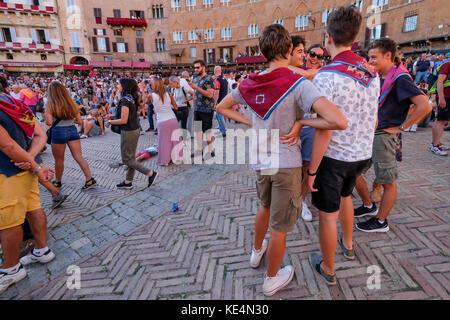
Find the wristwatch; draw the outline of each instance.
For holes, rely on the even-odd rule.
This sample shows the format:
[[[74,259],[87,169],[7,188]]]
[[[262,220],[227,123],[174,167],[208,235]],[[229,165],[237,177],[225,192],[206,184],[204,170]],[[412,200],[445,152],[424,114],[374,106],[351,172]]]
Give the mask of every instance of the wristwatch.
[[[405,132],[403,125],[403,124],[399,126],[398,129],[403,132],[404,130]]]

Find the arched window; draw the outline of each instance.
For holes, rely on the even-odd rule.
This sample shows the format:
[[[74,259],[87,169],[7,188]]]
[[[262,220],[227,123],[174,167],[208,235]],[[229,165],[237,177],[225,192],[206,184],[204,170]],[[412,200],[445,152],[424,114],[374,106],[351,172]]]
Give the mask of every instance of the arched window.
[[[155,47],[157,52],[165,52],[166,50],[166,41],[164,37],[163,36],[162,32],[157,32],[157,34],[155,40]]]

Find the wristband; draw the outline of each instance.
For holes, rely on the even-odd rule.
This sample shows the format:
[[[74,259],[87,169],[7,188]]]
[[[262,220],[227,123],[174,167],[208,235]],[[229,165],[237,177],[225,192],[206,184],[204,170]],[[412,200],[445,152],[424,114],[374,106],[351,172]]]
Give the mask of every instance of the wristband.
[[[37,175],[42,169],[43,168],[39,165],[38,169],[32,172],[33,174]]]
[[[399,126],[398,129],[403,132],[404,130],[403,124]]]
[[[308,176],[316,176],[317,175],[317,171],[316,173],[311,173],[308,169],[307,172]]]

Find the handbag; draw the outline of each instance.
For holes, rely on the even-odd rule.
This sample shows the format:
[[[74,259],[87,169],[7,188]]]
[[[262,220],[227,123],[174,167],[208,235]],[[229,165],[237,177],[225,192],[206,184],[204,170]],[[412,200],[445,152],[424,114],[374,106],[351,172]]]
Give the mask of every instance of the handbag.
[[[114,120],[117,120],[121,118],[121,105],[119,100],[119,103],[116,109]],[[121,134],[121,125],[111,125],[111,131],[118,134]],[[125,96],[121,99],[125,99],[128,101],[133,104],[135,104],[134,100],[128,95],[126,96]]]
[[[58,119],[57,119],[47,131],[46,133],[47,135],[47,144],[51,145],[52,135],[52,129],[62,120]]]
[[[119,125],[111,125],[111,131],[118,134],[121,134],[121,126]],[[116,108],[115,117],[114,115],[114,120],[120,119],[121,115],[121,108],[120,103]]]

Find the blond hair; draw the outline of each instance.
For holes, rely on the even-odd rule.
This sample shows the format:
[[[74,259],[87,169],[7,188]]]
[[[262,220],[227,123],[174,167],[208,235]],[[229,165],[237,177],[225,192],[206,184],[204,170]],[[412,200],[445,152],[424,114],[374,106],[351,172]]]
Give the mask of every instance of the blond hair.
[[[165,101],[166,93],[166,89],[164,85],[164,83],[161,79],[155,78],[153,81],[153,88],[152,88],[154,92],[155,93],[159,96],[163,104]]]
[[[64,120],[71,120],[77,118],[80,112],[79,107],[73,100],[70,95],[68,90],[63,84],[58,81],[52,81],[48,88],[47,93],[48,102],[47,107],[49,114],[53,117],[57,119]]]

